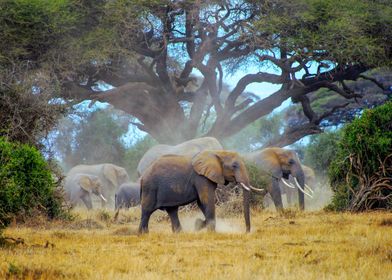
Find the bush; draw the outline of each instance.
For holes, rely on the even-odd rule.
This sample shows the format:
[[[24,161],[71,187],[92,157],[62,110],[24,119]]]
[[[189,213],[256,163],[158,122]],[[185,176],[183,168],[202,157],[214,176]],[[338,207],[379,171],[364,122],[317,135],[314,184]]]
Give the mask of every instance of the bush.
[[[5,227],[9,224],[13,217],[20,215],[29,216],[38,211],[46,215],[50,218],[59,217],[66,213],[62,207],[62,197],[56,192],[55,183],[52,175],[44,158],[36,148],[23,144],[17,144],[9,142],[3,138],[0,138],[0,229]]]
[[[371,110],[365,110],[360,118],[355,119],[352,123],[343,128],[342,133],[342,137],[338,145],[337,154],[330,167],[328,174],[334,194],[333,200],[327,209],[338,210],[344,210],[359,211],[380,208],[392,209],[392,102],[390,102]]]

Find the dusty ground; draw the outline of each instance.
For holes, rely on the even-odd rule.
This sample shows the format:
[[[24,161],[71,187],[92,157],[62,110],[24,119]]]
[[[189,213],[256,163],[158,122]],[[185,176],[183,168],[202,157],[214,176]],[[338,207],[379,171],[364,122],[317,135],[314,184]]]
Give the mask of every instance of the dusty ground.
[[[172,235],[166,213],[155,213],[150,223],[150,234],[142,236],[136,236],[140,209],[133,209],[129,212],[122,213],[118,222],[112,222],[113,213],[102,211],[89,212],[80,211],[76,220],[67,224],[58,222],[13,226],[4,231],[6,236],[20,239],[21,243],[0,248],[0,278],[31,279],[392,279],[392,213],[376,212],[361,214],[333,214],[320,211],[304,213],[289,211],[284,215],[279,215],[273,212],[252,211],[252,233],[244,234],[244,223],[241,216],[233,216],[218,220],[217,233],[193,232],[193,222],[198,213],[179,213],[185,232]],[[221,209],[217,216],[222,218]]]

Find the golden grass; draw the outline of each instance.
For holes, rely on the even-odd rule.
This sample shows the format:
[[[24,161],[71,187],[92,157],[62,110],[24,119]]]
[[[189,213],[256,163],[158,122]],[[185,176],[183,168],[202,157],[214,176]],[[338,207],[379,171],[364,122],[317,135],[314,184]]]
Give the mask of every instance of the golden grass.
[[[283,216],[273,212],[252,211],[252,233],[244,234],[244,223],[241,215],[218,220],[217,233],[192,232],[194,219],[200,213],[186,212],[179,213],[185,232],[172,235],[169,221],[163,212],[154,214],[150,222],[150,233],[143,236],[137,235],[139,209],[132,209],[127,213],[122,213],[118,222],[112,222],[113,212],[97,211],[92,212],[82,211],[78,212],[78,218],[72,223],[51,223],[40,226],[13,226],[5,231],[6,236],[23,238],[25,243],[6,247],[0,249],[0,278],[21,279],[392,279],[392,213],[376,212],[361,214],[313,212],[305,213],[288,210]],[[222,213],[218,212],[218,217],[222,217]]]

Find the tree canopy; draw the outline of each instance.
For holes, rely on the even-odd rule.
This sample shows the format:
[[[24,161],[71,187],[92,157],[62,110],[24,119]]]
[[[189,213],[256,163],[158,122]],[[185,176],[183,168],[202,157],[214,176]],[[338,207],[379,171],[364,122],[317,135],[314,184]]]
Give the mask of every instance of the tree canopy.
[[[349,105],[372,94],[355,91],[355,84],[346,81],[368,80],[378,85],[381,96],[376,102],[363,102],[358,108],[369,107],[385,102],[390,91],[389,84],[377,81],[369,70],[391,66],[392,8],[389,1],[341,0],[291,0],[245,1],[219,0],[215,1],[157,0],[80,1],[70,0],[23,0],[9,1],[0,1],[0,35],[7,40],[0,42],[1,80],[2,91],[21,82],[27,76],[40,88],[39,81],[44,80],[52,86],[48,89],[53,95],[73,104],[85,100],[106,102],[138,119],[134,124],[161,143],[175,143],[201,135],[208,135],[223,139],[235,134],[256,120],[269,114],[288,99],[299,106],[306,121],[290,124],[280,136],[284,141],[276,141],[282,145],[291,144],[305,135],[319,133],[323,122],[339,114],[344,114]],[[247,94],[246,87],[252,83],[271,83],[279,86],[277,91],[263,99],[263,92],[256,92],[256,96]],[[341,100],[315,110],[313,94],[319,90],[325,90],[329,95],[340,96]],[[232,75],[238,75],[238,69],[245,73],[231,89],[224,91],[223,82]],[[10,75],[16,64],[24,75]],[[202,130],[207,118],[212,125]]]

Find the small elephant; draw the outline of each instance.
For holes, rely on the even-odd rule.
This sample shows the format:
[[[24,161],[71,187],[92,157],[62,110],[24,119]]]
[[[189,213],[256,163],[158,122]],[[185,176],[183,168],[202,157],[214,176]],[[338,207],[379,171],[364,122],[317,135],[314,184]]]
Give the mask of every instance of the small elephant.
[[[71,177],[66,178],[65,183],[64,189],[67,194],[71,204],[73,206],[77,205],[80,200],[84,202],[85,206],[90,210],[92,207],[91,193],[92,193],[98,196],[106,203],[106,199],[101,192],[102,184],[98,177],[88,174],[78,173]]]
[[[171,220],[172,231],[175,232],[181,231],[181,225],[178,216],[178,207],[196,201],[199,207],[205,216],[205,220],[197,220],[196,225],[197,229],[201,229],[205,227],[209,230],[215,230],[215,191],[218,184],[225,184],[225,182],[235,182],[243,187],[243,203],[246,228],[248,233],[250,230],[250,219],[249,206],[250,190],[255,188],[250,186],[248,175],[244,162],[236,152],[219,150],[206,150],[194,156],[167,155],[159,158],[146,170],[141,179],[141,207],[142,211],[139,229],[139,233],[144,233],[148,232],[148,225],[151,214],[158,209],[167,211]]]
[[[130,182],[121,185],[115,195],[115,210],[122,208],[128,208],[136,206],[140,204],[140,184],[138,183],[134,183]]]
[[[243,155],[245,159],[256,165],[261,171],[266,172],[271,175],[271,183],[266,187],[271,196],[276,209],[280,212],[283,208],[281,190],[279,184],[280,181],[292,188],[296,188],[298,193],[298,198],[300,209],[304,210],[305,206],[304,199],[304,194],[311,196],[305,189],[305,175],[298,157],[294,151],[277,147],[271,147]],[[295,186],[288,183],[283,179],[289,179],[290,174],[295,182]]]
[[[138,175],[141,176],[148,167],[157,159],[161,156],[170,154],[175,155],[188,155],[192,156],[204,150],[222,150],[223,148],[217,139],[212,137],[203,137],[189,140],[174,146],[161,144],[153,147],[148,150],[143,156],[139,162],[137,168]]]
[[[102,164],[90,165],[78,165],[69,170],[67,177],[72,178],[76,174],[81,173],[96,176],[100,179],[102,186],[101,190],[103,195],[108,201],[109,205],[113,206],[114,204],[113,197],[117,190],[120,185],[129,181],[129,177],[125,169],[119,166],[113,164],[107,163]],[[102,201],[102,207],[106,206],[106,202]]]

